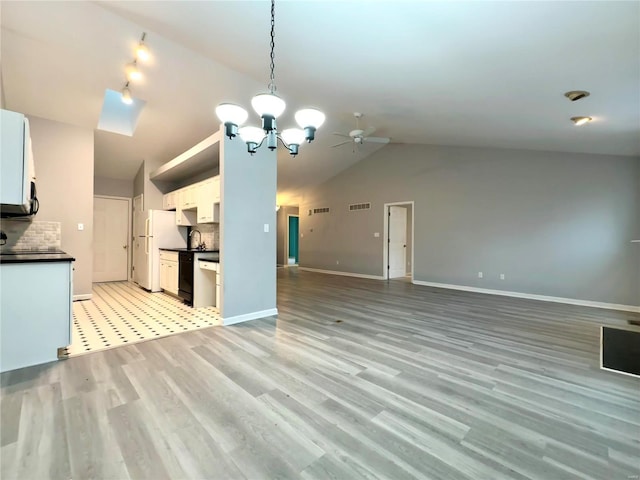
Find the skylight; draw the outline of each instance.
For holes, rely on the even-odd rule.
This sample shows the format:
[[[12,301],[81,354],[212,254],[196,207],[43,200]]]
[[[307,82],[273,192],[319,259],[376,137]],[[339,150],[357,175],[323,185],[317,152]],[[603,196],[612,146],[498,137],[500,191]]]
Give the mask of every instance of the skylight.
[[[136,128],[140,113],[146,104],[146,102],[137,98],[132,98],[132,104],[123,104],[121,92],[106,89],[101,113],[97,129],[128,136],[132,136]]]

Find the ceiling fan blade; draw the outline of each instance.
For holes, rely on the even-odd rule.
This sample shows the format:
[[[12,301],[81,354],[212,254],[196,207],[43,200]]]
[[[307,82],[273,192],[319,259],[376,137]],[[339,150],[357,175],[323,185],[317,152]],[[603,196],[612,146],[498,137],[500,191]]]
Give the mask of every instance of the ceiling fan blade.
[[[366,142],[377,143],[386,144],[390,142],[390,138],[384,137],[365,137],[363,140]]]
[[[370,135],[375,132],[376,128],[371,126],[369,127],[368,127],[362,132],[361,136],[366,137]]]
[[[351,140],[347,140],[345,141],[344,141],[340,143],[333,145],[330,146],[332,147],[336,147],[351,143]]]
[[[350,136],[342,133],[334,132],[331,134],[347,138],[351,138]]]

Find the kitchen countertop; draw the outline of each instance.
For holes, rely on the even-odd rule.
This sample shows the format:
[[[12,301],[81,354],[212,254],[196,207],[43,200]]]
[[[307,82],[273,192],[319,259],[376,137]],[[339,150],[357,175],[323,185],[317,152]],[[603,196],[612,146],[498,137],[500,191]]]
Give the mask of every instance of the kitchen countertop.
[[[178,248],[161,248],[159,249],[165,251],[182,252],[203,253],[219,253],[219,249],[210,249],[200,250],[196,249]]]
[[[58,250],[45,250],[41,251],[33,250],[15,250],[13,251],[0,252],[0,264],[17,263],[48,262],[68,262],[75,261],[75,258],[65,252]]]

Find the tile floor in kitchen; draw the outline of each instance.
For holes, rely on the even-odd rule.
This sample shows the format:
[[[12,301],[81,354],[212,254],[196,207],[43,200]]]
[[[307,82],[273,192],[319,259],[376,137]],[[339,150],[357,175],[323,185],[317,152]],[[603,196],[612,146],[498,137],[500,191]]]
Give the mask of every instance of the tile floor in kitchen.
[[[91,300],[73,302],[73,316],[72,345],[66,348],[64,355],[71,357],[175,334],[223,324],[217,311],[214,307],[194,309],[182,303],[180,299],[164,293],[150,293],[142,289],[135,284],[126,282],[97,283],[93,285],[93,295]]]

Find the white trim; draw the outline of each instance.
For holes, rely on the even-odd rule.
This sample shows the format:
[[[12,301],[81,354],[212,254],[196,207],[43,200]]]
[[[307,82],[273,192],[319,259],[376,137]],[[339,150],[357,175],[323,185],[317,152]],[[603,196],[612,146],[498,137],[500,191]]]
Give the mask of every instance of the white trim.
[[[361,274],[349,272],[337,271],[318,269],[314,268],[302,267],[298,267],[299,270],[309,271],[311,272],[344,276],[370,279],[381,280],[385,280],[384,276]]]
[[[388,221],[388,207],[393,206],[411,205],[412,209],[411,222],[411,267],[410,276],[413,281],[415,258],[415,201],[403,201],[401,202],[396,202],[384,203],[383,214],[383,255],[382,278],[388,280]]]
[[[226,326],[257,319],[278,315],[278,310],[276,308],[271,309],[253,312],[246,314],[239,315],[231,317],[222,318],[223,326]]]
[[[73,295],[73,301],[91,300],[92,298],[92,294],[80,294],[76,295]]]
[[[519,292],[496,290],[460,285],[446,284],[414,280],[411,282],[416,285],[426,286],[456,290],[495,295],[537,300],[542,301],[560,303],[606,309],[627,311],[634,312],[640,312],[640,306],[625,305],[576,299],[570,298],[540,295],[536,294],[530,294]]]

